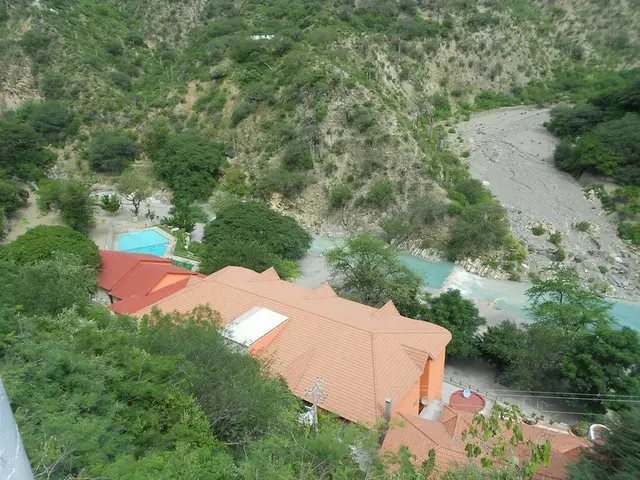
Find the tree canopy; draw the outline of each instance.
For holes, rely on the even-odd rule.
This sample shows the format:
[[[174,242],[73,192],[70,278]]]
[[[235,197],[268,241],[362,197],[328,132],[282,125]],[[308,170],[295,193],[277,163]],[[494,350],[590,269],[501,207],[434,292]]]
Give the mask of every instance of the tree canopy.
[[[529,390],[541,390],[590,394],[612,394],[640,395],[640,378],[636,369],[640,361],[640,337],[636,331],[629,328],[616,325],[610,313],[611,304],[605,301],[601,295],[581,285],[577,272],[561,268],[555,270],[552,277],[546,280],[537,279],[527,293],[531,301],[529,309],[534,321],[521,327],[509,321],[489,328],[482,336],[479,346],[484,357],[499,369],[499,379],[506,384]],[[603,405],[590,401],[586,408],[602,411]],[[625,407],[613,401],[604,401],[607,407],[616,409]]]
[[[20,121],[14,116],[0,116],[0,170],[27,180],[35,180],[43,177],[43,169],[52,164],[55,158],[54,154],[44,148],[45,142],[44,138],[29,125]]]
[[[477,347],[478,337],[478,329],[486,323],[486,319],[480,316],[477,308],[472,301],[462,298],[460,290],[448,290],[438,296],[427,296],[426,301],[426,308],[421,316],[428,321],[444,327],[452,333],[452,339],[447,348],[447,354],[452,357],[463,358],[472,358],[478,356],[479,352]]]
[[[42,213],[48,213],[53,206],[58,209],[61,217],[65,223],[75,230],[85,233],[94,225],[94,202],[90,195],[91,190],[89,186],[74,180],[64,180],[55,179],[43,181],[38,192],[37,204]]]
[[[101,260],[98,248],[94,242],[83,234],[65,226],[45,226],[41,225],[31,229],[6,246],[0,247],[0,259],[13,262],[19,265],[29,264],[53,258],[59,253],[66,253],[74,255],[80,258],[83,264],[96,269],[101,264]]]
[[[311,237],[293,218],[274,211],[265,202],[232,202],[222,205],[216,212],[216,218],[206,226],[204,234],[204,243],[213,246],[235,239],[240,239],[246,242],[255,241],[266,246],[268,250],[284,259],[295,260],[301,259],[311,245]]]
[[[332,281],[339,290],[341,294],[356,301],[372,306],[379,307],[391,299],[402,315],[413,316],[419,311],[420,303],[418,299],[423,287],[423,282],[421,278],[400,260],[397,250],[393,246],[386,244],[383,240],[368,233],[362,233],[346,240],[344,246],[339,246],[325,253],[325,259],[332,275]]]
[[[221,143],[213,141],[193,132],[183,132],[175,134],[162,131],[152,132],[152,138],[147,141],[147,151],[153,163],[155,171],[160,179],[165,181],[174,192],[175,196],[186,201],[190,201],[207,199],[211,194],[221,173],[221,169],[225,160],[224,149]]]
[[[95,132],[89,144],[89,157],[92,166],[96,171],[110,173],[119,173],[132,163],[139,151],[139,148],[134,138],[129,134],[121,131],[109,130]]]

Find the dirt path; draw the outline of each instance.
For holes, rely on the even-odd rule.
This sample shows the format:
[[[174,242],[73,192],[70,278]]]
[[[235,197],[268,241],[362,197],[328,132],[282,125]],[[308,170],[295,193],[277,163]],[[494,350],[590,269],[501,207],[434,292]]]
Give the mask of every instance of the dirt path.
[[[3,241],[4,243],[8,243],[14,240],[19,236],[25,233],[26,231],[39,225],[61,225],[62,223],[58,213],[52,212],[46,215],[42,215],[36,205],[36,196],[35,192],[30,191],[28,202],[26,207],[15,212],[9,216],[9,220],[10,228],[9,232]]]
[[[542,225],[549,231],[562,232],[562,247],[566,250],[567,258],[563,263],[575,267],[587,276],[612,286],[614,295],[621,298],[636,300],[640,298],[640,259],[617,237],[615,221],[602,210],[599,200],[586,198],[580,185],[574,178],[554,167],[552,156],[558,140],[544,128],[543,123],[549,119],[549,109],[517,108],[490,111],[473,117],[470,121],[460,124],[457,132],[464,140],[461,151],[468,150],[470,170],[475,178],[489,183],[489,188],[507,209],[514,234],[526,243],[530,253],[525,263],[535,272],[550,265],[557,247],[550,243],[548,233],[536,237],[530,229],[535,225]],[[588,233],[577,230],[575,223],[588,221],[592,225]]]

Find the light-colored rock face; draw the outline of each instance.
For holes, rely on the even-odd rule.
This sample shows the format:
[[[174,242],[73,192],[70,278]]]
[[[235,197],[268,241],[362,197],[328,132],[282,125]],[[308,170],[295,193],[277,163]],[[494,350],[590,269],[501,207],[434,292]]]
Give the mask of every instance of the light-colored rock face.
[[[458,127],[458,132],[467,142],[463,148],[472,153],[468,159],[471,173],[478,180],[488,182],[491,191],[507,210],[514,234],[526,243],[529,251],[528,263],[535,272],[553,263],[553,254],[558,248],[549,241],[549,233],[560,232],[562,237],[561,245],[567,253],[564,264],[576,267],[581,273],[613,286],[617,296],[635,299],[640,295],[640,261],[637,254],[618,237],[614,218],[606,214],[597,198],[584,194],[582,185],[572,177],[556,168],[552,158],[558,140],[544,128],[543,123],[549,119],[549,109],[511,108],[492,111],[478,115]],[[588,232],[581,231],[574,226],[584,220],[591,225]],[[537,237],[531,230],[536,225],[543,226],[547,232]]]

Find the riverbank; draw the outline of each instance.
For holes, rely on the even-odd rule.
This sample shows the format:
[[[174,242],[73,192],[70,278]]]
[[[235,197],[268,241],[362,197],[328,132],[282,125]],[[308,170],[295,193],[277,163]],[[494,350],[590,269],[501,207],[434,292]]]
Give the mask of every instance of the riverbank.
[[[634,301],[640,300],[640,257],[638,252],[617,236],[617,226],[602,208],[599,200],[593,196],[585,196],[582,185],[568,174],[558,170],[553,163],[553,154],[558,141],[542,124],[550,119],[550,110],[516,107],[489,111],[472,117],[469,121],[458,124],[455,136],[449,140],[460,153],[467,152],[469,168],[473,177],[487,183],[490,190],[507,210],[513,234],[524,243],[528,251],[525,270],[530,273],[540,273],[557,261],[556,253],[561,246],[567,257],[560,263],[577,269],[583,276],[596,282],[614,297]],[[562,241],[559,246],[551,242],[550,234],[558,232]],[[456,142],[459,137],[463,142]]]

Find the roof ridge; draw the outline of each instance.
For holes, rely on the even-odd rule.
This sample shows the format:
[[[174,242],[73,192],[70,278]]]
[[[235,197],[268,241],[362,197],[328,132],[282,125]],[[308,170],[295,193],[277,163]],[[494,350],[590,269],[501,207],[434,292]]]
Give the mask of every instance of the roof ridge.
[[[274,267],[270,267],[264,271],[259,273],[253,278],[248,282],[276,281],[281,279]]]
[[[317,299],[334,298],[338,297],[335,291],[328,282],[324,282],[322,285],[313,290],[311,294],[304,299]]]
[[[371,356],[372,358],[372,380],[373,392],[374,410],[374,414],[377,418],[378,408],[378,397],[377,380],[375,355],[374,338],[373,333],[370,333]]]
[[[370,319],[378,318],[395,317],[402,316],[396,307],[392,300],[389,300],[372,315]]]
[[[426,351],[413,347],[409,346],[401,342],[401,346],[407,355],[410,359],[416,366],[419,370],[423,371],[426,362],[430,355],[429,352],[424,352]],[[415,359],[415,353],[424,354],[424,361],[420,360],[419,364],[416,357]]]
[[[406,333],[425,335],[446,335],[447,330],[443,328],[444,332],[418,332],[396,331],[374,332],[372,330],[356,326],[347,322],[318,313],[313,311],[305,310],[299,307],[291,305],[287,305],[288,307],[304,313],[311,314],[330,321],[341,324],[356,330],[373,334],[408,334]],[[259,293],[254,292],[242,287],[241,285],[234,284],[232,285],[219,282],[219,277],[217,277],[211,282],[205,282],[208,283],[217,283],[226,287],[242,291],[249,294],[281,304],[282,302]],[[410,317],[401,317],[416,322],[422,322],[422,321],[409,318]],[[340,297],[335,297],[345,301],[351,302],[353,301]],[[289,285],[291,283],[283,280],[277,280]],[[177,292],[175,295],[188,292]],[[198,287],[200,285],[194,285],[194,289]],[[250,284],[251,281],[245,282]]]

